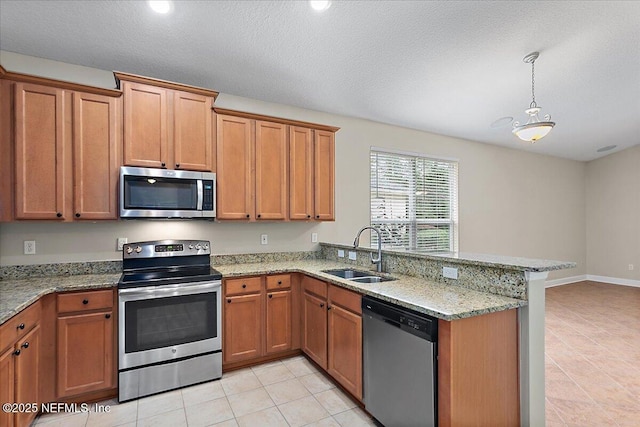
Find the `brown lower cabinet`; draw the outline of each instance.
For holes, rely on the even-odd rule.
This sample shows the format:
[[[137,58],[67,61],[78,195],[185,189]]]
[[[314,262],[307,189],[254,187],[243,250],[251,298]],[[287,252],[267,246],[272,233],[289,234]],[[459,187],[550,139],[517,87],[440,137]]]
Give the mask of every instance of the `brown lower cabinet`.
[[[41,355],[40,346],[41,335],[40,322],[41,307],[40,302],[36,302],[22,312],[15,316],[0,327],[0,389],[0,403],[32,404],[39,405],[39,382]],[[0,412],[0,426],[28,426],[37,414],[37,408],[30,406],[29,409],[35,409],[35,411]]]
[[[223,327],[223,368],[235,367],[244,362],[250,363],[271,356],[285,353],[299,348],[299,340],[294,330],[299,331],[293,318],[297,317],[298,309],[296,304],[299,285],[296,274],[275,275],[228,279],[224,280]]]
[[[117,372],[114,321],[114,290],[99,290],[97,291],[79,292],[58,294],[57,299],[58,314],[57,319],[57,398],[65,398],[113,388],[116,383],[115,377]]]
[[[361,295],[310,277],[305,276],[302,280],[303,290],[303,343],[302,350],[356,398],[362,401],[362,328]]]

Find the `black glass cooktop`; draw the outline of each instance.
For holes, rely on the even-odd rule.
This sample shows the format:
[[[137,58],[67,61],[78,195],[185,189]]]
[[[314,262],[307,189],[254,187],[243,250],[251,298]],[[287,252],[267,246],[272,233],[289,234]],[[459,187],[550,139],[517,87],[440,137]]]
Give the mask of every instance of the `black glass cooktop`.
[[[154,286],[183,283],[202,282],[221,280],[222,274],[216,270],[207,266],[190,266],[186,267],[163,268],[153,269],[148,269],[124,272],[121,277],[118,286],[125,288],[131,287]]]

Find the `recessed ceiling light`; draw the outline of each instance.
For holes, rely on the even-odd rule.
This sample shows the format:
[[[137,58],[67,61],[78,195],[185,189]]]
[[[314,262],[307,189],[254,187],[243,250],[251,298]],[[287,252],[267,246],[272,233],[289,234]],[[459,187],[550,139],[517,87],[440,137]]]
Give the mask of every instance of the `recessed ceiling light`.
[[[162,14],[166,14],[170,12],[172,8],[172,3],[171,1],[163,0],[149,0],[148,3],[149,7],[156,12]]]
[[[321,12],[327,10],[331,5],[331,1],[329,0],[310,0],[309,2],[311,7],[315,10]]]
[[[507,126],[511,124],[513,120],[513,117],[509,116],[505,116],[494,121],[490,126],[492,128],[498,128]]]
[[[604,152],[609,151],[617,147],[617,145],[610,145],[601,148],[596,151],[599,152]]]

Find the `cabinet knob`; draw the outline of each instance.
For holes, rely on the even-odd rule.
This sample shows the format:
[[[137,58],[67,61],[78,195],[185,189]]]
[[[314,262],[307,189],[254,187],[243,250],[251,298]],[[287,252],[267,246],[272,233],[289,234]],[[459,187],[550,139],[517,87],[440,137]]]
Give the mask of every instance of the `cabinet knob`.
[[[178,163],[174,166],[176,166],[176,168],[180,168],[180,164]]]
[[[247,287],[247,285],[246,284],[242,284],[242,287],[243,289]]]
[[[282,283],[282,281],[278,281],[278,283],[276,284],[281,285]]]
[[[319,219],[320,217],[320,215],[316,215],[316,218]]]
[[[105,318],[108,319],[112,318],[111,317],[111,314],[105,314]]]
[[[88,299],[85,299],[81,302],[85,305],[87,305],[89,303]]]
[[[59,218],[62,217],[62,213],[58,212],[57,214],[56,212],[56,216]]]
[[[227,303],[231,303],[232,300],[231,299],[227,299]]]
[[[24,342],[26,343],[23,343],[21,347],[26,349],[27,348],[29,347],[29,342]]]
[[[261,214],[259,214],[258,213],[257,218],[260,218],[261,216]]]
[[[246,218],[250,218],[250,214],[246,214]]]
[[[311,215],[307,215],[308,220],[310,217],[311,219]]]
[[[327,310],[331,310],[332,307],[329,305],[327,306]]]
[[[76,213],[75,216],[77,218],[81,217],[81,214],[80,213]]]
[[[25,330],[23,329],[25,329],[25,325],[24,323],[20,323],[17,327],[17,329]]]
[[[166,167],[166,163],[164,162],[162,162],[161,165],[162,167]]]
[[[14,351],[13,354],[13,355],[18,356],[21,354],[21,350],[19,349],[18,349]]]
[[[320,306],[321,308],[324,307],[324,303],[320,303]]]
[[[269,294],[268,297],[269,298],[271,299],[273,296],[272,294]]]

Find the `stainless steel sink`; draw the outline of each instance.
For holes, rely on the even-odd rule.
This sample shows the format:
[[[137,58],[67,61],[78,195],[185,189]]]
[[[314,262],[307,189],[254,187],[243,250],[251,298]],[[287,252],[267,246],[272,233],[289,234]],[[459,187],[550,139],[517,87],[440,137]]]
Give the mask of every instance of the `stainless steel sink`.
[[[343,269],[323,270],[324,273],[330,274],[341,278],[359,283],[377,283],[387,281],[395,280],[395,278],[390,277],[386,277],[375,275],[371,272],[356,270],[348,268],[347,269]]]

